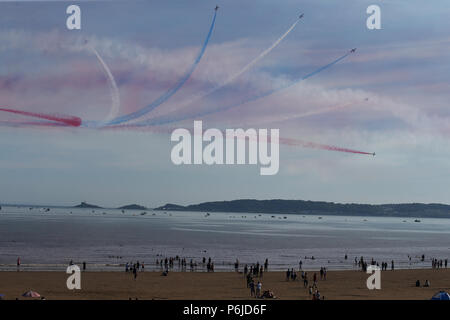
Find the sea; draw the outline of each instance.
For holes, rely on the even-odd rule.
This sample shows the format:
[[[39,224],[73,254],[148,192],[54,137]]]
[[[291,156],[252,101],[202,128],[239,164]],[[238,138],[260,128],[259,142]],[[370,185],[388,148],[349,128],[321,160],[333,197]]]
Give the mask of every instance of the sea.
[[[243,265],[262,264],[268,258],[269,270],[286,270],[290,268],[298,269],[301,260],[303,270],[316,270],[324,266],[330,270],[356,270],[355,259],[362,257],[367,261],[388,262],[390,268],[392,259],[397,269],[422,268],[431,268],[431,258],[450,259],[450,219],[414,218],[277,214],[155,211],[151,210],[85,209],[47,207],[3,206],[0,212],[0,270],[16,270],[16,261],[20,256],[22,270],[38,271],[45,270],[65,270],[70,262],[81,265],[84,261],[89,271],[124,271],[126,263],[140,261],[148,271],[161,271],[161,266],[155,261],[170,257],[185,258],[188,262],[187,272],[191,271],[189,263],[192,259],[195,266],[193,271],[201,272],[207,270],[202,258],[213,260],[216,271],[233,271],[236,259],[241,269]],[[182,271],[177,259],[174,264],[173,271]]]

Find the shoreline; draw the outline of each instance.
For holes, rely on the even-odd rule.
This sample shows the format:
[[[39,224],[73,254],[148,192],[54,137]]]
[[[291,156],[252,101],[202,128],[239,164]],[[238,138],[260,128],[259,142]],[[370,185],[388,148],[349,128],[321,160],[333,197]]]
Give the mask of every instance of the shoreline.
[[[26,299],[20,295],[28,290],[35,290],[48,300],[68,299],[73,300],[86,299],[93,300],[102,299],[125,300],[137,298],[141,300],[153,299],[204,300],[242,300],[255,299],[250,296],[250,291],[246,286],[246,281],[243,273],[231,272],[169,272],[169,276],[161,276],[161,272],[139,271],[135,281],[131,273],[110,271],[97,272],[93,271],[81,272],[81,290],[67,290],[66,281],[69,275],[62,271],[1,271],[0,276],[0,294],[5,294],[4,299]],[[428,300],[437,292],[441,290],[450,291],[450,269],[415,269],[409,270],[381,271],[381,290],[367,290],[366,283],[369,274],[359,271],[327,271],[327,280],[321,280],[317,271],[318,280],[317,285],[318,289],[325,300],[347,299],[352,300],[370,300],[374,299],[397,300]],[[260,278],[255,277],[254,281],[262,281],[262,290],[271,290],[278,299],[310,300],[311,298],[301,279],[286,281],[286,272],[268,271]],[[422,286],[426,279],[431,282],[431,287],[415,287],[416,280],[420,280]],[[314,272],[309,270],[308,275],[311,285]]]

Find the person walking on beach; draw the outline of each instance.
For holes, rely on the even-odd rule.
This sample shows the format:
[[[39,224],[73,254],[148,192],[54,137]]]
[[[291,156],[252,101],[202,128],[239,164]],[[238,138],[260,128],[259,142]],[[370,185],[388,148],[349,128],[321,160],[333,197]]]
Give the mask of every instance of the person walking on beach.
[[[255,297],[255,285],[253,281],[253,279],[249,284],[250,289],[251,297]]]
[[[17,271],[20,271],[20,267],[21,261],[19,256],[17,259]]]
[[[134,280],[136,280],[137,276],[137,268],[135,264],[133,267],[133,272]]]
[[[259,280],[256,287],[256,297],[259,298],[261,294],[262,286],[262,284]]]
[[[391,263],[391,270],[394,271],[394,260],[392,260]]]
[[[86,262],[84,262],[82,263],[83,267],[83,271],[86,271]]]

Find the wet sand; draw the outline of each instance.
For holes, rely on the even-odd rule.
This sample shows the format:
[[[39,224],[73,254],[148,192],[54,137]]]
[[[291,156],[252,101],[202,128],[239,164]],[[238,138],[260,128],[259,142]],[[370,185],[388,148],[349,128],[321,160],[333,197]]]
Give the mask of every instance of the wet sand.
[[[84,272],[81,276],[81,290],[67,290],[66,281],[68,275],[63,272],[0,272],[0,294],[4,294],[6,299],[24,299],[21,294],[30,289],[38,292],[48,300],[59,299],[122,299],[126,300],[130,298],[149,299],[252,299],[243,274],[232,272],[203,273],[199,272],[171,272],[166,278],[158,272],[140,272],[135,282],[131,273],[119,272]],[[450,269],[433,270],[428,268],[417,270],[407,270],[385,271],[381,272],[381,290],[368,290],[366,286],[366,280],[369,275],[359,271],[328,271],[327,280],[318,280],[318,288],[326,300],[335,299],[389,299],[430,299],[432,295],[440,290],[450,291]],[[261,280],[263,287],[263,291],[269,289],[274,292],[278,299],[289,299],[310,300],[308,290],[304,288],[301,280],[286,282],[284,272],[266,272]],[[431,288],[415,287],[415,282],[419,279],[422,285],[427,278],[431,283]],[[308,272],[310,283],[314,272]]]

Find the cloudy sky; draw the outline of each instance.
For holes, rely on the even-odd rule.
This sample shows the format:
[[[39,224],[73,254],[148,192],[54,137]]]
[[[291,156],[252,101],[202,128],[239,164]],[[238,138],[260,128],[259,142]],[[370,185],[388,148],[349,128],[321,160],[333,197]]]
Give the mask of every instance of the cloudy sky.
[[[315,76],[270,96],[223,111],[196,118],[204,121],[204,127],[231,128],[279,128],[282,137],[376,153],[376,157],[285,145],[280,146],[280,172],[274,176],[259,176],[259,166],[174,166],[170,160],[171,144],[167,128],[193,127],[192,118],[162,127],[106,129],[57,127],[12,126],[8,123],[34,119],[0,112],[0,203],[17,203],[71,205],[83,201],[110,207],[132,203],[156,207],[168,202],[182,204],[241,198],[269,199],[274,198],[374,203],[411,202],[450,202],[450,105],[450,8],[444,0],[435,0],[432,7],[419,0],[276,1],[220,0],[161,1],[79,1],[82,14],[82,30],[67,30],[65,10],[72,2],[0,2],[0,107],[43,113],[77,116],[86,121],[102,121],[110,114],[112,106],[111,83],[92,47],[109,68],[117,86],[121,115],[143,108],[175,85],[193,63],[208,32],[216,3],[220,6],[214,30],[205,54],[190,78],[176,94],[140,120],[183,115],[189,116],[207,110],[217,110],[290,83],[336,59],[357,46],[357,52]],[[236,74],[288,30],[302,12],[306,15],[280,44],[243,74],[210,95],[203,95]],[[381,30],[368,30],[366,9],[371,3],[381,6]]]

